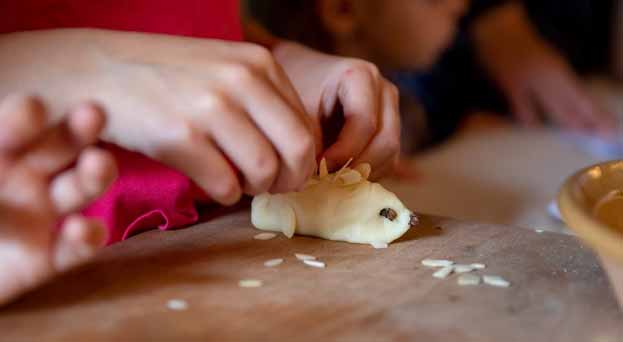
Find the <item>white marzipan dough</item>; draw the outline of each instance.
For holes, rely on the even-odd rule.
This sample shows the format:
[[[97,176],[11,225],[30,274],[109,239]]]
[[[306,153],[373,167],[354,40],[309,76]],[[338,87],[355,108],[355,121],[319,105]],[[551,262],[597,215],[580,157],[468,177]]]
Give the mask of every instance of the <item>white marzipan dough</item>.
[[[404,234],[410,227],[412,212],[405,207],[395,194],[387,190],[377,183],[369,182],[367,178],[371,172],[368,164],[362,164],[353,169],[344,166],[340,171],[329,175],[323,159],[319,168],[319,175],[311,179],[302,191],[274,195],[266,193],[257,196],[253,199],[251,216],[252,224],[260,230],[282,232],[290,238],[295,234],[313,236],[330,240],[367,244],[390,243]],[[391,208],[397,215],[393,221],[379,214],[383,208]]]

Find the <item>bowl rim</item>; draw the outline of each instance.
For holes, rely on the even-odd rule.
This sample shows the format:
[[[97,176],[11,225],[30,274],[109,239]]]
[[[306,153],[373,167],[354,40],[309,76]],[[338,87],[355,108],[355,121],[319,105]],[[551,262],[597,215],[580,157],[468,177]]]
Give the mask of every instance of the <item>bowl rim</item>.
[[[572,199],[573,198],[572,191],[579,178],[589,170],[596,167],[603,167],[618,163],[623,163],[623,160],[613,160],[595,164],[581,169],[568,177],[560,188],[558,196],[558,205],[564,222],[592,247],[599,253],[609,256],[619,263],[623,264],[623,246],[620,241],[620,236],[607,226],[593,218],[592,213]]]

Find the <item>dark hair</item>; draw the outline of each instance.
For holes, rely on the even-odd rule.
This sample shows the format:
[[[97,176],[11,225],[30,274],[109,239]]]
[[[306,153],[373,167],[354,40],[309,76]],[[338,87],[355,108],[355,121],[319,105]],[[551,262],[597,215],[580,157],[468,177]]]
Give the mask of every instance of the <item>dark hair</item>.
[[[334,45],[331,36],[324,27],[318,13],[317,0],[244,0],[244,6],[246,15],[253,19],[276,36],[287,39],[297,41],[316,49],[327,52],[334,51]]]

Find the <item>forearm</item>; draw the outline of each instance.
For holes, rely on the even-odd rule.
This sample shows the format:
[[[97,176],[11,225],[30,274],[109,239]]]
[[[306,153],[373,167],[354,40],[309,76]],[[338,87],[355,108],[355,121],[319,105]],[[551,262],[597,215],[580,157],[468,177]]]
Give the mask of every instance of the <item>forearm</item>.
[[[555,58],[555,52],[545,40],[541,38],[536,29],[532,24],[523,5],[518,2],[509,2],[479,17],[472,27],[470,33],[474,43],[474,48],[478,59],[482,66],[488,73],[491,78],[498,83],[505,83],[504,79],[510,70],[522,64],[527,60],[547,58]]]
[[[538,35],[531,23],[523,5],[519,2],[514,1],[510,1],[489,11],[478,18],[470,28],[470,34],[478,47],[486,45],[515,44],[517,39],[521,41],[538,39]]]

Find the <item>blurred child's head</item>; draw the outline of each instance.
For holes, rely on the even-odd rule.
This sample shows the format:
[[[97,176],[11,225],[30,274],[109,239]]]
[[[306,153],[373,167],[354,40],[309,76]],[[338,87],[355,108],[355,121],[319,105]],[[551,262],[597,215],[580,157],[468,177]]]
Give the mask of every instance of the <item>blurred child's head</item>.
[[[430,65],[450,43],[455,34],[458,21],[464,10],[466,0],[318,0],[318,11],[325,29],[332,35],[336,53],[356,54],[382,65],[401,68],[419,68]]]
[[[465,9],[467,0],[269,0],[249,0],[253,14],[258,13],[260,21],[277,35],[302,42],[320,49],[338,54],[367,59],[383,67],[393,68],[418,69],[429,66],[450,43],[456,31],[457,24]],[[263,4],[257,6],[254,2]]]

